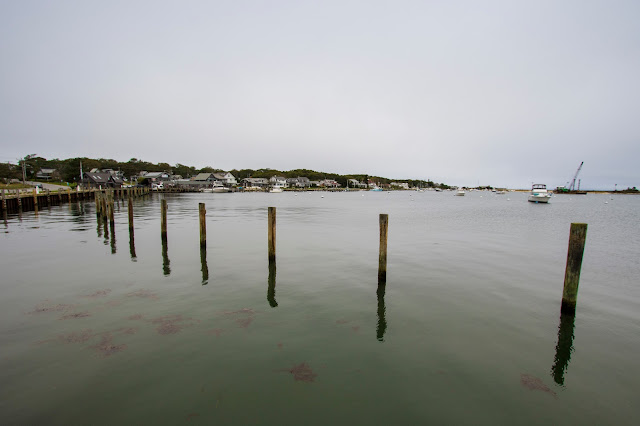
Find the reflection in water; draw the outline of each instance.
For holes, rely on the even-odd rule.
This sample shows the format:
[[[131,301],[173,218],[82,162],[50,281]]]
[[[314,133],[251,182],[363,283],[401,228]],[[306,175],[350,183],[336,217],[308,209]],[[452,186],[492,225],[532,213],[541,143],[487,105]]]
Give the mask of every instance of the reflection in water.
[[[133,229],[130,228],[129,239],[129,244],[131,260],[135,262],[136,260],[135,246],[134,235]]]
[[[568,367],[573,349],[574,327],[575,316],[568,314],[561,314],[559,327],[558,328],[558,342],[556,346],[556,352],[553,365],[551,371],[555,382],[560,385],[564,385],[564,374]]]
[[[22,222],[22,216],[23,212],[22,207],[23,206],[19,205],[18,212],[18,217],[20,222]]]
[[[270,306],[273,308],[278,306],[277,302],[275,299],[276,272],[276,262],[269,262],[268,288],[267,297]]]
[[[5,209],[3,209],[3,217],[5,228],[6,229],[8,229],[8,225],[7,210]]]
[[[206,247],[202,246],[201,245],[200,253],[201,263],[202,281],[202,285],[204,285],[208,284],[209,272],[208,274],[207,255]]]
[[[163,274],[166,276],[170,275],[171,272],[170,267],[170,260],[169,262],[168,252],[167,239],[166,235],[162,235],[161,240],[162,238],[162,247],[163,269]]]
[[[105,215],[103,218],[103,222],[104,240],[104,244],[107,245],[109,244],[109,233],[107,217]]]
[[[110,225],[111,237],[111,252],[112,254],[116,254],[116,244],[115,227],[114,223],[111,223]]]
[[[384,301],[386,285],[382,284],[383,285],[378,285],[377,292],[377,302],[378,300],[377,315],[378,319],[376,332],[377,336],[377,340],[384,341],[384,335],[387,328],[386,316],[385,299]]]

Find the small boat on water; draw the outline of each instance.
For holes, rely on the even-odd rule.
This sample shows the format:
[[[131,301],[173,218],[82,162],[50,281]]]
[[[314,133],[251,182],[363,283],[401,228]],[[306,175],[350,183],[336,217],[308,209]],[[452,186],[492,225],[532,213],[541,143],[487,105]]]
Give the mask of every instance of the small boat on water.
[[[552,193],[546,190],[546,184],[533,184],[531,192],[528,198],[528,202],[541,203],[548,203],[551,197]]]
[[[282,193],[283,191],[282,187],[278,186],[274,186],[270,188],[269,192],[272,193]]]
[[[463,196],[465,195],[465,191],[462,189],[458,189],[455,195],[458,196]]]
[[[225,187],[222,183],[218,182],[214,182],[211,187],[208,187],[200,188],[199,191],[205,193],[223,193],[232,192],[230,188]]]

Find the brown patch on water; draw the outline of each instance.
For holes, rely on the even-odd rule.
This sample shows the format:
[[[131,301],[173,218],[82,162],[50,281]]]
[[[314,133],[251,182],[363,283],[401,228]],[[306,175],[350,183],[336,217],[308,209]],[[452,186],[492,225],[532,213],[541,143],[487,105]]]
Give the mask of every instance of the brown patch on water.
[[[74,313],[68,314],[60,317],[59,319],[62,320],[72,319],[83,318],[91,316],[91,314],[87,311],[82,311],[84,312]]]
[[[136,334],[137,330],[137,328],[131,327],[124,327],[116,330],[114,331],[118,333],[131,335]]]
[[[279,342],[277,344],[278,349],[282,349],[283,347],[283,343]]]
[[[175,334],[179,332],[184,328],[188,327],[192,325],[193,321],[192,318],[185,318],[181,315],[168,315],[156,318],[149,320],[154,324],[158,324],[156,329],[158,333],[162,335]],[[192,323],[184,323],[190,320]]]
[[[354,332],[358,332],[360,328],[360,326],[353,326],[352,329]]]
[[[305,362],[294,366],[290,369],[276,370],[279,371],[290,372],[293,376],[295,381],[300,381],[310,383],[314,381],[317,374],[313,372],[309,365]]]
[[[68,344],[75,343],[84,343],[91,339],[94,335],[91,329],[84,329],[80,331],[63,334],[58,335],[57,340],[64,343]]]
[[[224,330],[222,329],[217,328],[215,329],[209,330],[208,329],[207,334],[211,335],[215,334],[217,336],[215,337],[220,337]]]
[[[135,314],[128,317],[126,318],[129,320],[143,320],[144,318],[142,314]]]
[[[547,393],[553,396],[553,397],[557,397],[557,395],[554,391],[544,384],[542,380],[534,376],[527,374],[521,374],[521,379],[520,381],[522,386],[530,390],[539,390],[543,392]]]
[[[157,294],[149,291],[145,289],[141,289],[127,294],[128,297],[137,297],[146,298],[148,299],[157,300],[158,298]]]
[[[336,324],[341,324],[339,325],[345,324],[351,321],[349,320],[344,319],[340,319],[336,321]]]
[[[247,314],[252,315],[256,313],[252,308],[242,308],[242,309],[235,311],[224,311],[223,314],[226,315],[245,314]]]
[[[82,295],[81,297],[90,298],[104,297],[108,295],[112,290],[111,289],[107,289],[105,290],[99,290],[94,293],[86,295]]]
[[[237,319],[236,321],[242,329],[243,328],[248,328],[251,323],[252,323],[253,319],[253,317],[247,317],[249,318],[245,318]]]
[[[199,413],[191,413],[187,415],[187,419],[188,421],[192,420],[192,419],[200,416]]]
[[[95,345],[91,346],[91,349],[94,349],[100,356],[104,357],[108,357],[114,354],[121,352],[127,348],[126,344],[117,345],[113,344],[113,337],[112,333],[109,332],[102,334],[101,342]]]
[[[33,311],[28,312],[28,314],[44,313],[53,312],[62,312],[74,309],[76,305],[66,304],[53,304],[47,300],[35,306]]]

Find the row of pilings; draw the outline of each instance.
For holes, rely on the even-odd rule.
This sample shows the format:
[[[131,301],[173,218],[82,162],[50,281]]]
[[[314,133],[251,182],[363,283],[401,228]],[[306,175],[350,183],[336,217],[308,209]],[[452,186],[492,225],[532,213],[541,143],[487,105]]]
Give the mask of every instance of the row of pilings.
[[[1,207],[3,212],[13,213],[21,211],[38,211],[39,208],[43,208],[61,205],[65,203],[77,202],[94,199],[101,196],[100,194],[105,194],[109,193],[111,197],[117,200],[149,194],[149,188],[143,187],[131,187],[129,188],[89,188],[72,190],[68,188],[55,191],[47,190],[40,190],[36,188],[26,190],[22,189],[9,190],[5,189],[0,190]]]

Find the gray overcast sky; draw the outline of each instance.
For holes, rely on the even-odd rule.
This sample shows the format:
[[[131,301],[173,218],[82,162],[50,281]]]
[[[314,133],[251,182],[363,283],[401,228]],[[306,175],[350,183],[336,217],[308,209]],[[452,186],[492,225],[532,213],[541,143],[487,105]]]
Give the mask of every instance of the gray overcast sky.
[[[365,173],[393,178],[422,178],[457,185],[529,186],[533,181],[554,187],[570,180],[582,160],[582,187],[589,189],[640,186],[640,22],[640,2],[615,0],[455,1],[330,1],[212,1],[54,1],[0,0],[0,161],[13,161],[32,152],[47,158],[100,157],[126,161],[133,157],[147,161],[221,168],[304,168],[337,173]]]

